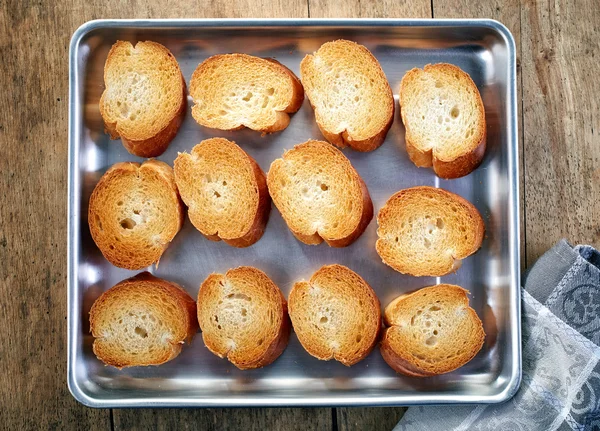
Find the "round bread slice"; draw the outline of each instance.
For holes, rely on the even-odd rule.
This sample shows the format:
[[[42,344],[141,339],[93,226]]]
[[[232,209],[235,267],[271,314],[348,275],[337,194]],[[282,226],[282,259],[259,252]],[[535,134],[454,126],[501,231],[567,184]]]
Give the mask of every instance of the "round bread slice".
[[[220,358],[226,358],[239,369],[251,369],[263,367],[275,361],[284,351],[288,343],[291,327],[287,311],[287,303],[280,290],[264,272],[252,267],[241,267],[227,271],[226,275],[212,274],[201,284],[198,296],[198,318],[204,342],[208,349]]]
[[[411,294],[400,296],[386,307],[384,317],[386,326],[380,347],[383,358],[395,371],[406,375],[420,377],[438,375],[452,371],[468,363],[482,348],[485,336],[482,323],[474,310],[470,308],[466,290],[456,285],[440,284],[421,289]]]
[[[426,186],[422,186],[402,190],[393,195],[380,210],[377,218],[378,224],[376,249],[385,264],[402,273],[417,276],[441,276],[457,270],[461,264],[461,260],[476,252],[481,246],[485,228],[480,214],[471,203],[459,196],[442,189]]]
[[[139,42],[134,47],[130,42],[118,41],[112,46],[105,63],[104,74],[105,89],[100,100],[100,112],[106,128],[112,139],[121,138],[124,146],[132,154],[142,157],[155,157],[161,155],[175,136],[184,118],[187,104],[186,88],[184,79],[178,64],[171,52],[162,45],[151,41]]]
[[[363,233],[373,216],[373,205],[366,186],[362,179],[342,152],[324,141],[309,140],[284,153],[283,157],[273,162],[268,173],[267,180],[270,195],[293,234],[301,241],[307,244],[318,244],[325,240],[331,247],[344,247],[349,245]]]
[[[178,193],[172,168],[164,162],[152,159],[141,164],[130,162],[117,163],[107,170],[96,186],[89,200],[88,221],[92,238],[106,259],[117,267],[134,270],[140,269],[158,262],[164,251],[183,225],[184,217],[184,208]]]
[[[271,201],[268,192],[265,175],[257,163],[235,143],[222,138],[214,138],[203,141],[194,147],[190,154],[180,152],[174,163],[175,180],[183,201],[188,207],[188,214],[193,225],[210,240],[216,241],[223,240],[234,247],[247,247],[259,240],[263,234],[268,220]]]
[[[326,139],[339,147],[349,146],[356,150],[365,152],[374,150],[382,144],[393,122],[395,105],[392,91],[380,64],[367,48],[354,42],[343,40],[324,43],[315,54],[305,56],[300,65],[301,78],[308,98],[314,110],[317,124]]]
[[[288,114],[298,111],[304,99],[303,87],[297,77],[286,67],[273,59],[265,59],[244,54],[215,55],[201,63],[193,73],[190,83],[190,94],[195,104],[192,108],[192,115],[199,124],[206,127],[224,130],[237,130],[245,127],[265,133],[275,132],[285,129],[291,120]]]
[[[365,358],[372,350],[377,342],[381,324],[380,303],[372,288],[357,274],[345,266],[335,264],[324,266],[314,273],[309,282],[302,281],[295,284],[289,296],[289,312],[295,333],[305,350],[313,356],[321,360],[336,360],[347,366],[353,365]]]
[[[93,352],[103,363],[119,368],[135,366],[160,365],[175,358],[181,352],[183,342],[190,343],[198,328],[196,317],[196,303],[181,287],[172,282],[155,277],[145,272],[132,278],[122,281],[102,294],[94,303],[90,312],[90,331],[95,339],[93,345]]]
[[[444,178],[456,178],[464,176],[476,169],[483,159],[486,146],[486,124],[484,107],[479,91],[469,75],[456,66],[442,63],[426,66],[422,69],[415,68],[406,73],[401,82],[399,99],[402,120],[406,130],[405,138],[407,151],[414,164],[419,167],[433,167],[437,176]]]

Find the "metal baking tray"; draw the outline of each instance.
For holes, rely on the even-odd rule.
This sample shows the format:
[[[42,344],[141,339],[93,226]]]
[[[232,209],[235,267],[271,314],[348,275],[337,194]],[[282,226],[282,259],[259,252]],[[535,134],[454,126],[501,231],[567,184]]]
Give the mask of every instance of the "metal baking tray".
[[[76,400],[93,407],[222,406],[372,406],[459,403],[496,403],[509,399],[517,390],[521,374],[520,343],[518,150],[516,104],[516,57],[514,40],[507,28],[494,20],[382,20],[260,19],[256,20],[99,20],[86,23],[73,34],[70,50],[68,246],[68,385]],[[375,250],[377,224],[375,218],[357,242],[344,249],[304,245],[294,238],[274,206],[263,239],[247,249],[237,249],[222,243],[209,242],[187,221],[152,273],[181,284],[194,298],[206,275],[242,265],[256,266],[266,272],[287,295],[295,280],[306,279],[323,264],[340,263],[356,271],[375,289],[383,307],[399,294],[439,282],[460,284],[471,292],[471,303],[483,321],[488,338],[481,352],[468,365],[446,375],[423,379],[400,376],[384,363],[377,348],[364,360],[349,369],[336,361],[322,362],[306,354],[293,333],[285,353],[273,364],[258,370],[242,371],[208,352],[199,334],[177,359],[158,367],[144,367],[121,370],[104,366],[92,353],[87,315],[94,300],[106,289],[138,272],[118,269],[107,262],[93,243],[87,225],[87,207],[90,194],[103,172],[116,161],[142,161],[104,133],[98,104],[103,88],[103,67],[109,49],[116,40],[154,40],[167,46],[178,60],[187,83],[198,64],[213,54],[236,52],[275,58],[299,75],[300,60],[325,42],[343,38],[366,45],[380,62],[397,99],[400,80],[408,69],[438,62],[454,63],[470,74],[480,90],[486,108],[488,149],[482,164],[474,173],[456,180],[439,180],[430,169],[418,169],[409,161],[404,146],[404,131],[397,108],[394,123],[382,147],[370,153],[343,150],[368,186],[376,212],[393,193],[404,188],[419,185],[440,186],[472,201],[484,217],[487,232],[481,250],[465,260],[457,273],[439,278],[403,276],[382,263]],[[268,172],[270,163],[288,149],[311,138],[322,139],[307,99],[286,130],[266,136],[248,130],[229,132],[208,129],[195,124],[189,109],[179,134],[159,159],[171,164],[179,151],[189,150],[203,139],[219,136],[234,140]]]

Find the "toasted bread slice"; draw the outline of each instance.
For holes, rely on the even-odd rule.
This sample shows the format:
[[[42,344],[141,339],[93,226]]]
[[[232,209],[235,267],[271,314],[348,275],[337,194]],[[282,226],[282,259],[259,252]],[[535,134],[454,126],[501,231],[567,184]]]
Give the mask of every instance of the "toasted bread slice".
[[[366,185],[345,156],[339,150],[323,141],[310,140],[284,153],[283,157],[273,162],[267,176],[269,192],[273,200],[293,234],[301,241],[307,244],[318,244],[325,240],[331,247],[344,247],[349,245],[361,235],[373,216],[373,206]]]
[[[184,219],[184,207],[178,193],[172,168],[164,162],[152,159],[141,164],[130,162],[117,163],[107,170],[96,186],[90,198],[88,213],[88,221],[92,238],[106,259],[117,267],[135,270],[143,268],[157,262],[169,244],[182,227]]]
[[[433,167],[436,174],[443,178],[456,178],[464,176],[476,169],[483,159],[486,146],[486,124],[484,107],[479,91],[469,75],[456,66],[444,63],[426,66],[422,69],[413,69],[406,73],[401,82],[399,99],[402,120],[406,130],[405,140],[408,154],[415,165],[421,167]]]
[[[334,359],[349,367],[365,358],[372,350],[377,342],[381,324],[380,303],[372,288],[357,274],[344,265],[325,265],[314,273],[309,282],[302,281],[295,284],[289,296],[289,312],[295,332],[302,345],[309,354],[321,360]]]
[[[217,241],[223,240],[234,247],[247,247],[259,240],[263,234],[268,220],[271,202],[268,192],[265,175],[257,163],[235,143],[222,138],[213,138],[203,141],[194,147],[190,154],[180,152],[174,163],[175,180],[184,203],[188,206],[188,214],[193,225],[210,240]]]
[[[174,283],[155,277],[145,272],[121,282],[102,294],[94,303],[90,312],[90,331],[94,337],[93,350],[97,357],[106,364],[120,368],[133,366],[160,365],[175,358],[181,352],[183,342],[190,343],[198,328],[196,316],[196,303],[181,287]]]
[[[395,105],[391,88],[379,63],[367,48],[354,42],[343,39],[323,44],[313,55],[308,55],[302,60],[300,68],[301,78],[308,98],[314,110],[317,124],[326,139],[339,147],[349,146],[356,150],[365,152],[374,150],[382,144],[393,121]]]
[[[265,133],[280,131],[288,126],[290,119],[289,114],[298,111],[304,99],[303,87],[297,77],[286,67],[273,59],[265,59],[244,54],[215,55],[202,62],[193,73],[190,84],[190,94],[195,104],[192,108],[192,115],[199,124],[206,127],[224,130],[237,130],[245,127]]]
[[[241,267],[227,271],[226,275],[212,274],[201,284],[198,296],[198,318],[204,342],[208,349],[220,358],[226,358],[239,369],[251,369],[265,366],[276,360],[284,351],[288,343],[291,327],[287,310],[287,303],[280,290],[264,272],[252,267]]]
[[[444,190],[426,186],[422,186],[402,190],[393,195],[380,210],[377,218],[378,224],[376,249],[384,263],[402,273],[418,276],[443,276],[460,268],[461,260],[474,253],[481,247],[485,228],[480,214],[471,203],[459,196]]]
[[[142,157],[155,157],[161,155],[175,136],[184,118],[187,104],[185,81],[178,64],[171,52],[162,45],[151,41],[139,42],[134,47],[130,42],[118,41],[112,47],[105,62],[104,75],[105,89],[100,100],[100,112],[106,128],[112,139],[121,138],[123,144],[130,153]]]
[[[440,284],[421,289],[411,294],[400,296],[386,307],[384,317],[386,326],[380,347],[383,358],[395,371],[406,375],[420,377],[438,375],[452,371],[468,363],[482,348],[485,336],[482,323],[474,310],[468,306],[467,290],[455,285]]]

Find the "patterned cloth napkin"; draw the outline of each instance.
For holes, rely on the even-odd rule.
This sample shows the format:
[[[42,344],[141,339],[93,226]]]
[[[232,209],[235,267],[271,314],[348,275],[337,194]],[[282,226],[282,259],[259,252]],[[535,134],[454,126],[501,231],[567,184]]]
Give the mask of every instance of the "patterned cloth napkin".
[[[522,290],[522,323],[523,375],[521,387],[514,398],[502,404],[492,405],[450,406],[421,406],[409,408],[394,430],[418,431],[443,430],[581,430],[600,430],[600,252],[589,246],[571,246],[563,239],[540,258],[525,278],[525,286]]]

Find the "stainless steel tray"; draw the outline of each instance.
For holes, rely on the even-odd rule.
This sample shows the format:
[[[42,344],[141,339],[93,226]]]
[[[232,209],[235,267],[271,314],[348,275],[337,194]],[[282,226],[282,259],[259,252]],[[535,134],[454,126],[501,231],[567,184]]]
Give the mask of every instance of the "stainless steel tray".
[[[93,407],[392,405],[502,402],[513,395],[520,382],[519,231],[515,43],[509,31],[500,23],[490,20],[284,20],[104,20],[87,22],[74,33],[70,47],[70,85],[68,235],[68,385],[76,400]],[[87,206],[90,193],[105,170],[115,162],[142,160],[127,153],[119,141],[108,141],[97,106],[103,89],[103,66],[109,49],[116,40],[154,40],[167,46],[177,58],[187,82],[196,66],[208,56],[220,53],[237,52],[275,58],[298,74],[300,60],[326,42],[340,37],[366,45],[379,60],[396,95],[402,75],[410,68],[436,62],[452,62],[470,74],[480,89],[485,104],[488,126],[488,148],[482,167],[464,178],[447,181],[437,179],[430,169],[418,169],[409,161],[404,146],[404,130],[398,114],[384,144],[371,154],[343,150],[368,185],[376,212],[395,191],[415,185],[434,185],[453,191],[473,202],[483,215],[487,234],[480,251],[465,260],[457,274],[441,277],[441,281],[462,285],[472,293],[471,303],[483,320],[488,337],[483,349],[467,366],[446,375],[423,379],[399,376],[384,363],[377,349],[365,360],[350,368],[333,361],[321,362],[305,353],[294,334],[284,354],[275,363],[260,370],[241,371],[207,351],[199,334],[177,359],[162,366],[120,370],[102,365],[92,353],[87,314],[94,300],[105,290],[137,272],[115,268],[104,259],[92,241],[87,225]],[[375,251],[376,227],[375,218],[357,242],[345,249],[303,245],[292,236],[275,207],[263,238],[250,248],[239,249],[206,240],[187,221],[152,273],[181,284],[194,297],[207,274],[247,264],[264,270],[287,295],[294,281],[308,277],[323,264],[336,263],[346,265],[364,277],[375,290],[383,306],[401,293],[439,282],[440,278],[417,278],[399,274],[383,264]],[[292,146],[312,138],[322,138],[307,100],[285,131],[263,137],[252,131],[222,132],[198,126],[189,112],[176,138],[160,159],[171,165],[178,151],[188,150],[205,138],[220,136],[237,141],[267,172],[271,162]]]

